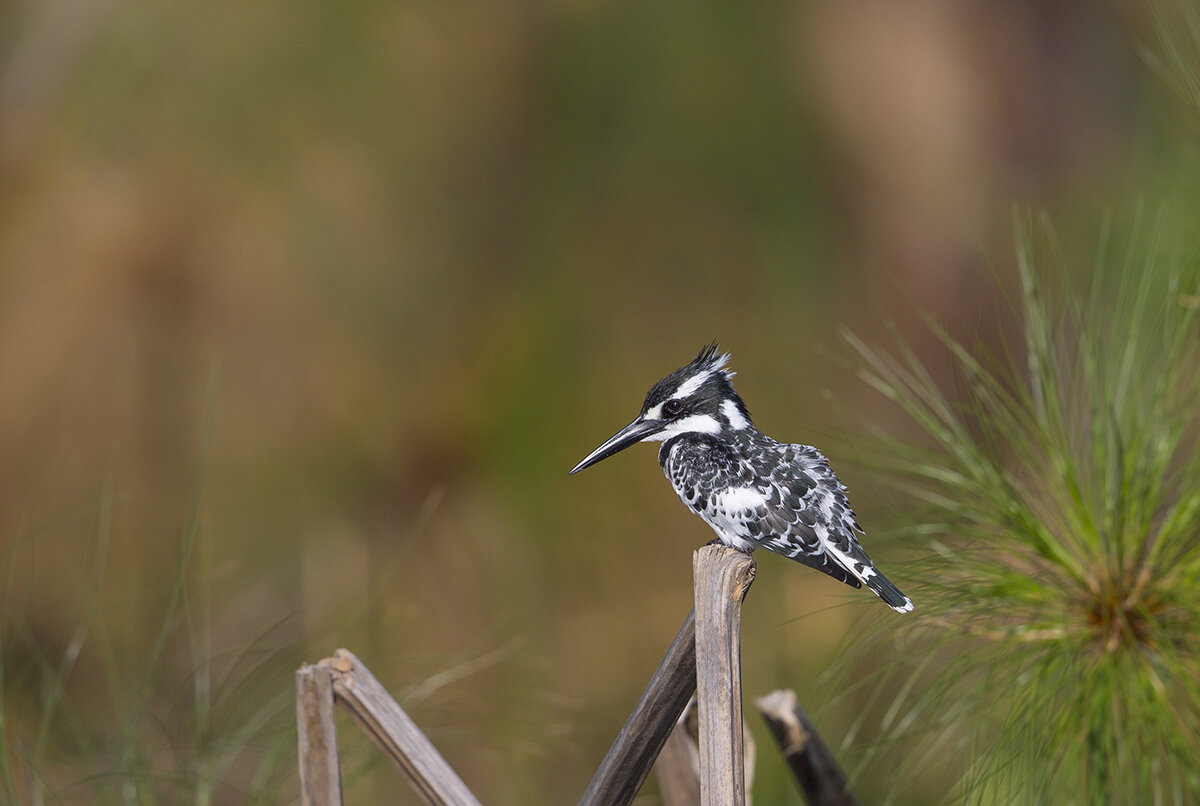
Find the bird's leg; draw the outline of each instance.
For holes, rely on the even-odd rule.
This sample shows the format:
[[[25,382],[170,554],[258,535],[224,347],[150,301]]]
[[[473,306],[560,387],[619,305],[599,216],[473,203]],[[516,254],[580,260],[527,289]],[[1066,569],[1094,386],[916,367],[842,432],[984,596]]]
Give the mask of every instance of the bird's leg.
[[[717,545],[735,549],[744,553],[750,556],[753,556],[754,546],[750,548],[742,548],[739,546],[732,546],[719,538],[714,538],[706,543],[707,546]]]

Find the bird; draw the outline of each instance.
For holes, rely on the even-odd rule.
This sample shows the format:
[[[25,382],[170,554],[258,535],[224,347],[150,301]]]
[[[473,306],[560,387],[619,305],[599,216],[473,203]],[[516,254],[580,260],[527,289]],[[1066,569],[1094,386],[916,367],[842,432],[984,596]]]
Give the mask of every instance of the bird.
[[[662,378],[648,391],[638,417],[592,451],[569,472],[570,476],[639,442],[661,441],[658,462],[683,503],[715,531],[719,543],[748,553],[760,547],[802,563],[852,587],[866,586],[897,613],[911,612],[914,603],[878,570],[857,539],[863,532],[846,498],[847,489],[834,473],[826,457],[811,445],[780,443],[754,427],[747,406],[730,382],[735,373],[725,367],[731,358],[715,342],[703,348],[693,361]]]

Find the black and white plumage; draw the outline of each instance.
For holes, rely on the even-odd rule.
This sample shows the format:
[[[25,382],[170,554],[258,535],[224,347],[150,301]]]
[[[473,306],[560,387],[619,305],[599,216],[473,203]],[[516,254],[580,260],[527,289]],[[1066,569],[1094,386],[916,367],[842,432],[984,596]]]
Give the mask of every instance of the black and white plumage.
[[[897,612],[911,612],[913,602],[877,570],[857,539],[862,532],[848,503],[844,488],[821,453],[811,446],[781,443],[755,429],[746,406],[729,381],[735,374],[724,368],[730,356],[719,353],[715,344],[704,349],[693,361],[659,381],[649,390],[638,418],[597,448],[570,471],[571,475],[640,441],[662,441],[658,461],[682,501],[714,529],[721,543],[747,552],[762,547],[805,564],[857,589],[864,584]]]

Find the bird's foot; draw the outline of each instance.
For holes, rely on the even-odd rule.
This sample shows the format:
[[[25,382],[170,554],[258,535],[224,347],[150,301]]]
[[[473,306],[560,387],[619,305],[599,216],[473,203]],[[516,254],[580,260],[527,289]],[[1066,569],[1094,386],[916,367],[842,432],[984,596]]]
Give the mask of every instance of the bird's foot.
[[[714,538],[706,543],[707,546],[721,546],[734,549],[742,552],[753,557],[753,553],[755,546],[744,547],[737,545],[731,545],[718,538]]]

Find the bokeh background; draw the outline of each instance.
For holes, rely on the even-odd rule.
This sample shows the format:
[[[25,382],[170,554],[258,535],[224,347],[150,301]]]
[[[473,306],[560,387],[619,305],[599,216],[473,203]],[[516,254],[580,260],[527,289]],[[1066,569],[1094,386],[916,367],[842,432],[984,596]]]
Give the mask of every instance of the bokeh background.
[[[691,551],[711,534],[677,502],[645,446],[568,479],[566,470],[635,414],[649,385],[715,338],[733,354],[738,387],[766,432],[823,448],[849,487],[875,559],[920,604],[920,583],[904,570],[914,547],[888,537],[901,506],[880,491],[858,449],[866,427],[909,428],[855,374],[841,328],[885,350],[900,333],[937,371],[941,346],[920,320],[924,312],[954,333],[1001,345],[1010,326],[1013,205],[1048,207],[1069,237],[1087,243],[1103,213],[1177,177],[1171,93],[1143,55],[1156,42],[1152,8],[1136,2],[588,2],[142,2],[138,0],[9,0],[0,3],[0,550],[2,554],[7,767],[25,789],[69,803],[116,797],[111,778],[132,768],[161,802],[182,801],[238,803],[267,775],[266,800],[296,798],[288,725],[293,669],[347,645],[397,694],[485,803],[570,803],[582,790],[691,605]],[[849,704],[820,708],[839,682],[823,672],[868,625],[893,616],[872,598],[776,558],[764,557],[745,611],[743,655],[747,696],[793,686],[851,767],[874,722]],[[953,758],[894,789],[895,779],[867,770],[856,781],[864,802],[926,803],[942,796],[963,762]],[[360,802],[407,802],[401,778],[349,740],[347,796]],[[799,803],[765,729],[749,717],[760,746],[758,802]]]

